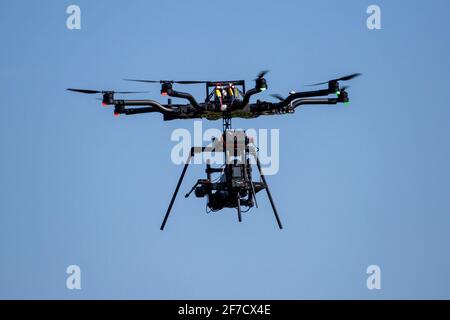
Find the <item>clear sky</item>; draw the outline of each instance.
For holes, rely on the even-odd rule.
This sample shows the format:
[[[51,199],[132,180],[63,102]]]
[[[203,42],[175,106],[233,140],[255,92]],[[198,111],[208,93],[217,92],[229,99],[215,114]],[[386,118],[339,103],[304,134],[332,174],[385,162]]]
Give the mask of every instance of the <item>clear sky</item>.
[[[0,134],[0,298],[87,298],[190,299],[246,298],[276,299],[367,298],[450,298],[450,105],[446,98],[450,83],[450,1],[206,1],[16,1],[0,1],[0,83],[1,101]],[[259,70],[271,69],[267,78],[270,90],[257,98],[270,99],[269,94],[305,90],[304,85],[359,71],[365,75],[351,82],[349,106],[304,107],[294,115],[234,121],[234,127],[280,129],[280,172],[268,179],[286,229],[278,231],[266,196],[259,195],[260,208],[244,216],[244,223],[238,224],[234,210],[206,216],[204,199],[178,197],[165,233],[158,229],[182,168],[170,162],[171,132],[177,128],[193,129],[193,121],[163,122],[159,114],[115,118],[92,97],[65,92],[68,87],[133,90],[151,90],[151,94],[137,97],[160,99],[159,87],[121,81],[125,77],[196,79],[244,78],[249,86]],[[66,267],[75,263],[82,269],[82,291],[66,290]],[[375,2],[382,9],[382,30],[369,31],[366,27],[366,8]],[[82,8],[82,29],[71,31],[66,28],[66,7],[74,3]],[[373,264],[381,266],[382,290],[366,289],[366,267]],[[180,193],[186,192],[205,170],[197,165],[189,170]],[[204,87],[190,87],[199,99],[203,98]],[[221,127],[221,121],[204,123],[205,128]]]

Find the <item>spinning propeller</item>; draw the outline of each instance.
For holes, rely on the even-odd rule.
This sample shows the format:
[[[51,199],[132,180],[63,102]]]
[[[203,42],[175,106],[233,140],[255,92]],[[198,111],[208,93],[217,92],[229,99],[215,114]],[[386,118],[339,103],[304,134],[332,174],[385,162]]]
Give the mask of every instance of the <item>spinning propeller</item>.
[[[255,88],[260,91],[264,91],[268,88],[266,79],[264,78],[265,76],[269,71],[270,70],[264,70],[259,73],[256,79],[253,80],[257,83],[256,84]]]
[[[269,73],[271,71],[267,70],[263,70],[265,71],[262,71],[258,74],[256,79],[253,80],[257,81],[259,79],[263,79],[265,75]]]
[[[204,84],[210,82],[208,81],[204,81],[190,80],[186,81],[166,80],[151,80],[133,79],[123,79],[126,81],[138,82],[149,83],[153,83],[168,84],[166,83],[175,84]]]
[[[101,91],[97,90],[81,89],[74,89],[71,88],[67,89],[69,91],[87,94],[129,94],[148,93],[148,91]]]
[[[308,86],[316,86],[325,84],[334,83],[341,81],[348,81],[353,79],[357,77],[363,75],[360,73],[356,73],[349,75],[336,79],[331,80],[324,82],[307,85]]]
[[[280,101],[286,100],[285,99],[285,98],[279,94],[273,94],[269,95],[276,99]]]
[[[102,103],[104,106],[113,104],[114,102],[114,94],[132,94],[147,93],[147,91],[102,91],[98,90],[82,89],[76,89],[71,88],[67,89],[69,91],[86,94],[102,94],[103,96]]]

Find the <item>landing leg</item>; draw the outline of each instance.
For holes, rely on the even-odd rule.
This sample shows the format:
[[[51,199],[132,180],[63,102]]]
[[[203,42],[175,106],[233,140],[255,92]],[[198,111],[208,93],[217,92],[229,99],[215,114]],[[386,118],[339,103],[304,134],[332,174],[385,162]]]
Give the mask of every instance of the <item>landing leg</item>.
[[[280,219],[278,215],[277,210],[276,208],[270,192],[269,187],[266,180],[264,175],[262,172],[261,165],[258,157],[255,155],[256,160],[258,169],[262,180],[264,184],[267,194],[273,210],[277,223],[280,229],[283,229],[283,227]]]
[[[252,194],[254,202],[256,206],[257,209],[258,207],[258,202],[257,204],[256,194],[253,181],[250,181]]]
[[[160,229],[161,231],[164,230],[166,223],[171,211],[173,205],[180,187],[181,185],[187,170],[191,160],[193,152],[191,152],[186,162],[182,172],[170,203],[163,221]]]
[[[238,192],[237,197],[237,204],[238,218],[239,222],[242,222],[241,206],[240,199],[240,195]]]

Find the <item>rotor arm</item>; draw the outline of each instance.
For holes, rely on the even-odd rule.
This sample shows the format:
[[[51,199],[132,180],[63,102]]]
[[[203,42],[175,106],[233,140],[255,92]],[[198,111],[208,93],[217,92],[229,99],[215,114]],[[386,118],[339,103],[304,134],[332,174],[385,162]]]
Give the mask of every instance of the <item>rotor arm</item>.
[[[124,108],[122,112],[126,115],[134,115],[148,113],[160,112],[160,110],[153,107],[144,107],[142,108]]]
[[[174,113],[178,111],[169,106],[160,104],[159,102],[152,100],[115,100],[114,103],[118,108],[119,106],[120,113],[129,114],[135,114],[153,112],[170,113]],[[146,106],[150,108],[140,108],[136,109],[128,108],[123,108],[127,106]]]
[[[289,105],[284,106],[279,103],[275,103],[264,101],[259,101],[254,104],[250,104],[250,110],[256,114],[275,114],[289,112],[289,109],[292,113],[292,111],[299,106],[304,105],[334,105],[338,103],[345,103],[349,101],[348,96],[346,92],[342,92],[342,94],[337,98],[301,98],[293,100]]]
[[[295,108],[301,105],[333,105],[338,103],[339,101],[339,99],[335,98],[324,98],[322,99],[307,98],[303,99],[298,99],[293,101],[292,103],[292,107]]]
[[[242,103],[242,106],[245,107],[249,104],[250,98],[252,96],[262,91],[256,88],[254,88],[249,90],[245,93]]]
[[[344,87],[342,90],[337,93],[338,94],[337,98],[304,98],[293,100],[291,104],[294,109],[299,106],[302,105],[330,105],[340,103],[348,103],[349,101],[348,93],[346,91]]]
[[[300,99],[305,98],[318,97],[323,96],[327,96],[334,92],[330,92],[330,90],[326,89],[327,90],[322,90],[308,91],[295,93],[290,95],[285,99],[282,101],[278,103],[278,107],[281,108],[286,107],[294,101]]]
[[[328,99],[328,102],[315,102],[310,103],[305,101],[299,103],[302,104],[333,104],[343,102],[343,103],[348,102],[348,95],[345,90],[349,87],[344,87],[340,88],[339,81],[347,81],[362,75],[359,73],[355,73],[340,78],[331,80],[327,82],[313,84],[312,86],[328,84],[328,88],[320,90],[312,91],[301,92],[292,94],[288,97],[279,103],[279,108],[283,108],[287,106],[296,100],[306,98],[325,96],[332,94],[337,94],[338,98],[336,102],[332,99]]]
[[[203,109],[198,103],[192,95],[188,93],[175,91],[176,90],[169,89],[171,90],[167,90],[167,95],[169,95],[171,97],[186,99],[190,102],[190,103],[195,109],[199,110]]]

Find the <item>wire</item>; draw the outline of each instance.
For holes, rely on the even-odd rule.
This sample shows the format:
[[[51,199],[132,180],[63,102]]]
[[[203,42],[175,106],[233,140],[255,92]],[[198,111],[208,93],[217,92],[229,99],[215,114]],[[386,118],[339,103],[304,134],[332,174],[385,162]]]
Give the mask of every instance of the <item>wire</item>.
[[[241,210],[241,213],[248,213],[251,209],[249,206],[248,209],[244,211]]]

